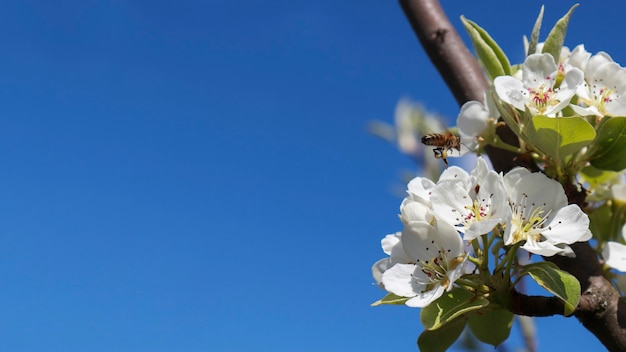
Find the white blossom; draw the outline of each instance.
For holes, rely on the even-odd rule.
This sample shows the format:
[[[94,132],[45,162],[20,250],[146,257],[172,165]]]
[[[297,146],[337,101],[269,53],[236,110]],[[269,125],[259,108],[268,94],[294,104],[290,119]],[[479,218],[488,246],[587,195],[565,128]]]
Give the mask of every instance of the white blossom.
[[[505,224],[510,217],[510,209],[507,202],[507,197],[502,176],[493,170],[489,170],[484,159],[479,157],[475,167],[469,175],[463,172],[461,177],[444,179],[437,184],[431,195],[431,202],[435,216],[456,226],[459,231],[464,233],[464,240],[468,241],[489,232],[498,224]]]
[[[457,279],[464,274],[467,261],[467,255],[464,250],[463,242],[455,228],[444,221],[437,221],[433,224],[421,221],[413,221],[404,227],[400,241],[405,252],[411,259],[411,263],[407,264],[399,263],[382,273],[382,282],[386,290],[402,297],[411,297],[405,304],[411,307],[425,307],[443,294],[446,290],[450,290]]]
[[[612,60],[610,56],[603,52],[598,53],[592,56],[586,51],[581,44],[575,48],[570,58],[570,65],[580,68],[584,74],[584,80],[583,84],[579,85],[576,91],[578,97],[577,104],[572,106],[575,112],[583,116],[595,116],[602,117],[606,115],[617,116],[626,116],[626,70]]]
[[[560,184],[541,173],[530,173],[527,169],[517,168],[504,176],[504,182],[507,189],[512,215],[504,234],[504,241],[506,245],[511,245],[522,241],[526,241],[521,247],[529,252],[545,256],[559,255],[573,256],[574,254],[568,244],[576,242],[589,240],[591,236],[588,216],[576,205],[568,205],[565,193]]]
[[[495,78],[494,87],[499,99],[523,111],[528,108],[533,115],[539,115],[554,116],[567,106],[574,95],[578,87],[583,81],[583,72],[577,68],[573,68],[567,71],[559,87],[555,87],[558,73],[558,68],[551,54],[533,54],[527,57],[522,67],[522,81],[510,76],[500,76]]]

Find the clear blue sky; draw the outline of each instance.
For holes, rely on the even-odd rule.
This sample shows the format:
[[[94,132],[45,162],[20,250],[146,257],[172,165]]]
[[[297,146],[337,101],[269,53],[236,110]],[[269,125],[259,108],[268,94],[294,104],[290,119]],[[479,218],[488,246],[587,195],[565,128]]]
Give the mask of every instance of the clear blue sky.
[[[425,102],[430,109],[454,118],[459,109],[422,52],[396,1],[83,1],[8,1],[0,5],[0,284],[0,351],[416,351],[415,341],[420,332],[418,310],[402,307],[369,307],[384,293],[372,284],[370,265],[383,256],[379,239],[401,228],[396,215],[400,201],[392,192],[402,171],[414,167],[390,145],[367,134],[366,122],[376,119],[391,122],[396,102],[404,95]],[[457,26],[461,13],[486,27],[514,61],[522,59],[522,35],[529,33],[541,3],[533,0],[522,3],[442,1]],[[575,14],[566,42],[571,47],[584,42],[589,51],[607,50],[616,61],[626,64],[623,29],[625,5],[618,1],[598,3],[584,0]],[[598,350],[599,343],[573,319],[540,319],[540,350]],[[573,2],[547,3],[544,33]],[[513,339],[509,351],[521,345]]]

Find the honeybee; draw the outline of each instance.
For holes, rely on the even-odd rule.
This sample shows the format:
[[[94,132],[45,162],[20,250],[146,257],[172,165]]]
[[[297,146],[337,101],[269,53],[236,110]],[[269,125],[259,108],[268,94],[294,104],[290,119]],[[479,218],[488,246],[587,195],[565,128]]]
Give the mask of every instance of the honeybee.
[[[434,157],[438,159],[442,159],[447,169],[448,166],[447,157],[448,151],[455,149],[460,152],[461,148],[461,137],[448,132],[442,133],[433,133],[424,135],[421,139],[421,142],[425,145],[431,146],[435,146],[434,151]]]

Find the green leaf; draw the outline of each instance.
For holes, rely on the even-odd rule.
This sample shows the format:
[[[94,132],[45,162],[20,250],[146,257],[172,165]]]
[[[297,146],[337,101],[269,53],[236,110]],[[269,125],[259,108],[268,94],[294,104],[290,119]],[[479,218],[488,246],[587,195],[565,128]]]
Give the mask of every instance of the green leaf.
[[[458,339],[465,327],[467,319],[463,317],[461,317],[436,330],[425,330],[419,337],[417,341],[418,348],[421,351],[444,352]]]
[[[562,164],[567,156],[579,151],[593,141],[596,135],[594,128],[583,118],[579,116],[557,118],[538,115],[533,117],[530,122],[524,128],[524,133],[527,137],[527,142],[535,147],[545,155]]]
[[[553,294],[564,302],[564,315],[571,315],[574,311],[578,303],[580,295],[580,282],[572,275],[559,269],[555,264],[548,262],[540,262],[527,265],[522,268],[520,275],[528,275],[541,286]]]
[[[626,160],[623,156],[626,151],[626,117],[605,117],[598,126],[597,131],[597,136],[589,151],[591,165],[601,170],[620,171],[626,168]]]
[[[472,293],[463,289],[456,288],[448,292],[421,310],[420,318],[423,325],[426,329],[431,330],[437,329],[458,317],[468,312],[485,307],[489,304],[488,300],[481,297],[477,297]]]
[[[556,63],[558,63],[560,54],[564,41],[568,25],[569,20],[575,8],[579,6],[576,4],[571,7],[567,14],[557,21],[557,22],[548,35],[543,48],[542,52],[551,54],[555,60]]]
[[[536,48],[538,43],[538,39],[544,11],[544,6],[542,5],[538,16],[534,25],[527,51],[527,56],[531,54],[536,52]]]
[[[514,318],[514,314],[504,309],[486,309],[475,312],[468,320],[469,326],[474,335],[481,341],[494,346],[495,347],[499,345],[509,337]]]
[[[389,293],[386,295],[381,299],[371,304],[371,306],[388,305],[404,305],[407,300],[409,300],[409,298],[396,295],[392,293]]]
[[[479,60],[483,66],[488,75],[491,80],[498,76],[507,75],[511,75],[511,67],[508,59],[502,50],[486,31],[472,21],[461,16],[461,20],[463,23],[465,28],[469,35]]]

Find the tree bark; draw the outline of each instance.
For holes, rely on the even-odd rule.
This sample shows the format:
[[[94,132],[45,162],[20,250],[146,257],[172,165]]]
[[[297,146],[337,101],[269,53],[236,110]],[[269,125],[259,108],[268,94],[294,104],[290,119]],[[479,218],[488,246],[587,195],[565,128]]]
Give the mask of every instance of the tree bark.
[[[470,100],[483,101],[483,94],[489,85],[482,70],[463,42],[436,0],[400,0],[400,5],[424,49],[453,94],[459,106]],[[546,258],[574,276],[580,281],[582,294],[574,314],[583,325],[599,339],[609,351],[626,351],[626,306],[620,298],[619,294],[602,274],[602,269],[595,253],[588,243],[576,243],[571,246],[577,257],[572,259],[560,256]],[[512,305],[511,309],[515,314],[533,316],[546,316],[563,313],[561,303],[554,304],[554,299],[543,297],[522,295],[513,290],[511,299]],[[488,148],[487,153],[496,171],[506,172],[516,165],[516,154],[493,148]],[[509,128],[498,130],[499,136],[508,143],[512,144],[516,139]],[[571,198],[574,203],[581,203]]]

